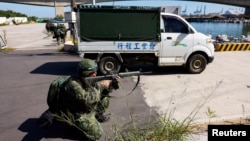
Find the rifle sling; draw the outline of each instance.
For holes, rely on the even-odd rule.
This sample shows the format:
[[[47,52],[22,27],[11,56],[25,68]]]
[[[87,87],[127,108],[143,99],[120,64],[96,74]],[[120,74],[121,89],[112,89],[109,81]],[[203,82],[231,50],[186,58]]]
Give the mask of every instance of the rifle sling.
[[[131,93],[132,95],[132,93],[136,88],[138,85],[140,81],[140,73],[137,78],[137,81],[133,89],[127,94],[123,96],[118,96],[120,97],[116,96],[112,96],[108,95],[107,97],[114,98],[116,99],[123,98],[130,95]]]

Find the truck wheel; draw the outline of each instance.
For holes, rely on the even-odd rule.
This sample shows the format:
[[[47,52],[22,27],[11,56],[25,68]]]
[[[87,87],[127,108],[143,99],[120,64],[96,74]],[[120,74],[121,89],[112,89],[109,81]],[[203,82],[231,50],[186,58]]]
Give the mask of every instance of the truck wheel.
[[[187,68],[190,73],[194,74],[198,74],[205,70],[207,64],[207,60],[206,59],[203,55],[199,54],[194,54],[194,55],[190,57],[187,64]]]
[[[103,75],[110,73],[119,73],[120,69],[121,69],[121,65],[114,57],[108,56],[107,57],[103,57],[100,61],[99,63],[100,73],[105,74]]]

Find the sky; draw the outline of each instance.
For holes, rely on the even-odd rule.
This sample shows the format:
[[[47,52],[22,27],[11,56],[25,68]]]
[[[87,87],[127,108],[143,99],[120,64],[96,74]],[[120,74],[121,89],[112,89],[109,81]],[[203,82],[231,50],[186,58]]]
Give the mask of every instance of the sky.
[[[228,5],[223,5],[210,3],[198,2],[183,1],[159,0],[140,0],[138,1],[126,1],[118,2],[116,1],[114,2],[96,3],[96,5],[120,5],[141,6],[181,6],[182,10],[183,11],[186,7],[187,14],[188,14],[192,13],[198,9],[200,10],[201,7],[206,7],[206,14],[211,13],[218,13],[222,11],[224,12],[229,9],[240,10],[240,11],[245,9],[241,7],[232,6]],[[55,8],[52,7],[40,6],[29,5],[19,4],[6,3],[0,2],[0,10],[10,10],[24,14],[28,16],[34,16],[40,18],[54,18],[55,16]],[[70,11],[70,7],[65,7],[65,12]]]

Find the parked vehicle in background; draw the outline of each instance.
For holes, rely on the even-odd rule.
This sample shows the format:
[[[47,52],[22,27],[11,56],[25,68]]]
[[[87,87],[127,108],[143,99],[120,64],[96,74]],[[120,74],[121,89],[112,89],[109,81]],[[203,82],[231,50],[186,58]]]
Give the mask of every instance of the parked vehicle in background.
[[[111,6],[89,5],[77,5],[76,12],[73,12],[65,14],[65,20],[75,23],[75,45],[81,58],[89,58],[97,60],[100,72],[105,75],[110,72],[117,73],[121,71],[122,66],[135,64],[141,62],[151,62],[159,66],[184,66],[190,73],[195,74],[203,72],[208,64],[212,62],[214,58],[214,46],[213,41],[210,37],[198,32],[184,19],[181,16],[164,12],[163,13],[161,7],[131,6]]]

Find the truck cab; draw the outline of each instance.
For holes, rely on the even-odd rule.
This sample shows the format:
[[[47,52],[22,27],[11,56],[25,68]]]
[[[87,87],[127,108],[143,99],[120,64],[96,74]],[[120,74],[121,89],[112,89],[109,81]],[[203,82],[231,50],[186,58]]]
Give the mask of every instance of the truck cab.
[[[214,51],[214,47],[212,39],[205,35],[196,31],[186,20],[179,16],[174,14],[166,13],[161,13],[161,39],[162,45],[159,54],[159,59],[158,66],[178,66],[183,65],[187,68],[189,72],[194,73],[200,73],[206,68],[206,64],[213,62]]]

